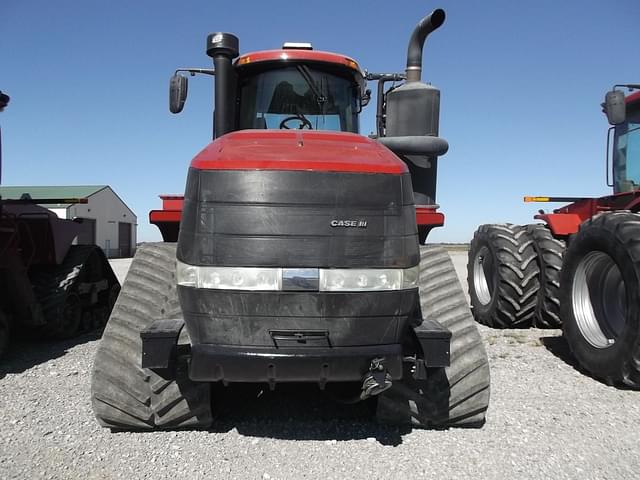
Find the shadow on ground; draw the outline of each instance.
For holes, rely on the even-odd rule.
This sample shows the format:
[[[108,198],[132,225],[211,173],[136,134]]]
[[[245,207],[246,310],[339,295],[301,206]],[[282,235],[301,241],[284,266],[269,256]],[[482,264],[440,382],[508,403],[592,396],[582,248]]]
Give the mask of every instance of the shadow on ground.
[[[561,360],[576,369],[582,371],[580,367],[572,354],[566,341],[563,336],[548,336],[546,337],[540,337],[540,341],[548,351]]]
[[[314,385],[306,384],[290,384],[278,385],[275,391],[269,391],[268,387],[254,384],[239,385],[225,387],[214,387],[212,392],[213,396],[214,421],[211,432],[226,432],[235,429],[242,435],[290,440],[342,441],[368,439],[374,439],[381,444],[395,446],[402,444],[402,435],[410,432],[412,428],[378,424],[375,419],[376,399],[350,404],[339,403]]]
[[[35,366],[63,356],[72,348],[78,345],[97,340],[101,337],[102,331],[95,331],[82,334],[74,338],[66,340],[47,340],[35,339],[22,336],[14,336],[11,341],[11,344],[7,353],[0,361],[0,379],[2,379],[8,374],[16,374],[21,373]]]
[[[586,376],[601,384],[606,385],[607,383],[598,378],[582,367],[577,361],[571,352],[569,347],[564,337],[560,336],[561,337],[541,337],[540,340],[545,347],[554,355],[572,367],[581,374]],[[621,385],[608,385],[612,388],[616,388],[620,390],[632,390],[632,388]]]

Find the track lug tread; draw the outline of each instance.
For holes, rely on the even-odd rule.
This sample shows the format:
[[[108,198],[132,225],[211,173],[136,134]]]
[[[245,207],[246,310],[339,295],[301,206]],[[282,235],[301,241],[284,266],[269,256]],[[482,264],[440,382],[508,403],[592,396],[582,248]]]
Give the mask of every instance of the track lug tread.
[[[420,301],[423,315],[437,321],[452,331],[450,368],[429,368],[427,381],[416,381],[407,370],[402,380],[394,382],[391,388],[378,397],[378,418],[380,422],[427,427],[446,427],[455,426],[476,427],[484,424],[490,396],[490,376],[488,360],[482,339],[473,320],[460,284],[452,291],[450,277],[455,270],[447,253],[443,248],[427,246],[421,248]],[[443,297],[443,291],[447,291],[448,306]],[[438,301],[435,309],[433,299]]]
[[[116,429],[138,430],[143,429],[171,429],[189,427],[207,428],[212,422],[209,383],[198,384],[189,380],[184,367],[178,367],[177,379],[166,381],[152,371],[141,368],[141,341],[138,333],[156,320],[163,318],[171,318],[180,313],[175,286],[175,243],[144,244],[139,248],[97,351],[92,374],[92,403],[95,415],[101,425]]]

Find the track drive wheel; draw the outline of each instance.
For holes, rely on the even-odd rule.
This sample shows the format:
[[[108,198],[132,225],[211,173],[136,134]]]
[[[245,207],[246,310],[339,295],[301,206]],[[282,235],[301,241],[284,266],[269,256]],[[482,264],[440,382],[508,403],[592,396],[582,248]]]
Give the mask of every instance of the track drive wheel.
[[[468,284],[473,316],[479,323],[496,328],[527,328],[531,326],[535,315],[539,285],[539,270],[536,260],[536,253],[533,246],[533,240],[524,227],[508,224],[489,224],[480,226],[475,233],[470,245],[468,267]]]
[[[526,227],[529,234],[533,240],[533,244],[537,255],[537,261],[540,272],[539,280],[540,286],[538,293],[535,313],[534,326],[538,328],[561,328],[560,305],[560,278],[565,248],[565,241],[554,238],[548,227],[542,224],[531,224]]]
[[[115,429],[136,430],[191,428],[207,428],[212,422],[209,383],[193,383],[188,377],[186,359],[179,356],[176,378],[164,379],[152,371],[140,367],[142,354],[140,332],[154,321],[163,318],[175,318],[181,315],[175,284],[176,245],[168,243],[152,243],[141,246],[137,251],[122,290],[115,305],[98,348],[93,366],[91,389],[91,397],[94,413],[101,425]],[[188,349],[188,338],[178,343]]]
[[[0,310],[0,358],[2,358],[6,353],[8,349],[11,331],[9,318],[7,314]]]
[[[377,419],[383,423],[402,424],[427,427],[478,427],[484,424],[490,396],[490,371],[485,347],[469,309],[465,296],[448,253],[440,247],[425,246],[421,248],[420,279],[420,308],[423,317],[433,319],[452,332],[450,351],[450,366],[446,368],[427,368],[427,380],[415,380],[410,368],[406,368],[403,380],[394,382],[390,389],[378,396]]]
[[[640,389],[640,215],[628,212],[612,212],[601,214],[583,223],[567,249],[561,279],[561,312],[564,335],[572,352],[582,367],[608,384]]]

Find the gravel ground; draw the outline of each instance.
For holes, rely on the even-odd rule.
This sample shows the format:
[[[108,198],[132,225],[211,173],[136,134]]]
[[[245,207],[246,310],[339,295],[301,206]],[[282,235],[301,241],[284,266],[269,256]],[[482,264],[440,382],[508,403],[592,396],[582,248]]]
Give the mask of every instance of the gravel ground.
[[[316,395],[314,388],[287,388],[271,393],[244,387],[226,391],[218,403],[219,416],[212,431],[189,431],[158,433],[113,433],[98,426],[93,417],[89,400],[91,362],[98,343],[95,336],[87,335],[65,343],[17,343],[0,367],[0,478],[241,478],[245,479],[350,478],[433,478],[636,479],[640,470],[640,392],[625,391],[605,386],[576,370],[558,330],[498,331],[480,327],[488,348],[492,372],[492,401],[486,426],[478,430],[424,431],[379,426],[370,419],[369,405],[337,406]],[[466,261],[465,252],[451,253],[462,276]],[[128,262],[119,260],[113,265],[118,273],[124,273]]]

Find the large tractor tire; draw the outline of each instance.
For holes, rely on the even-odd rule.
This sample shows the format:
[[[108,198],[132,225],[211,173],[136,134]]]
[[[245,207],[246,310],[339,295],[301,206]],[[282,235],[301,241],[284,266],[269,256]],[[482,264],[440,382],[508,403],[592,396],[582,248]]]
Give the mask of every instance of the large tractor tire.
[[[427,368],[427,380],[415,380],[409,367],[405,369],[405,375],[402,381],[394,382],[391,388],[378,397],[377,417],[382,423],[402,424],[426,427],[478,427],[484,424],[490,396],[490,374],[488,360],[483,342],[469,309],[465,296],[448,253],[440,247],[421,247],[420,279],[420,307],[423,318],[430,318],[451,331],[450,366],[446,368]]]
[[[549,228],[542,224],[527,225],[527,230],[532,239],[537,256],[537,261],[540,273],[539,278],[540,288],[538,292],[535,313],[534,326],[538,328],[561,328],[560,303],[559,297],[560,293],[560,278],[563,262],[563,257],[565,249],[565,242],[553,237]]]
[[[473,316],[479,323],[495,328],[527,328],[532,325],[535,315],[539,285],[539,271],[532,239],[524,227],[507,224],[489,224],[480,226],[475,233],[470,245],[468,267],[468,284]]]
[[[567,248],[562,274],[561,309],[564,335],[573,354],[580,365],[594,376],[608,384],[640,389],[640,215],[628,212],[611,212],[601,214],[583,223]]]
[[[140,368],[142,356],[140,332],[157,320],[165,318],[178,318],[181,314],[176,289],[175,271],[176,263],[176,245],[167,243],[144,244],[138,249],[107,325],[94,360],[91,389],[92,406],[99,423],[103,426],[115,429],[137,430],[189,428],[207,428],[212,422],[209,384],[189,381],[185,356],[178,356],[175,378],[166,379],[147,369]],[[189,346],[179,344],[178,351]],[[184,337],[179,343],[185,342]]]

